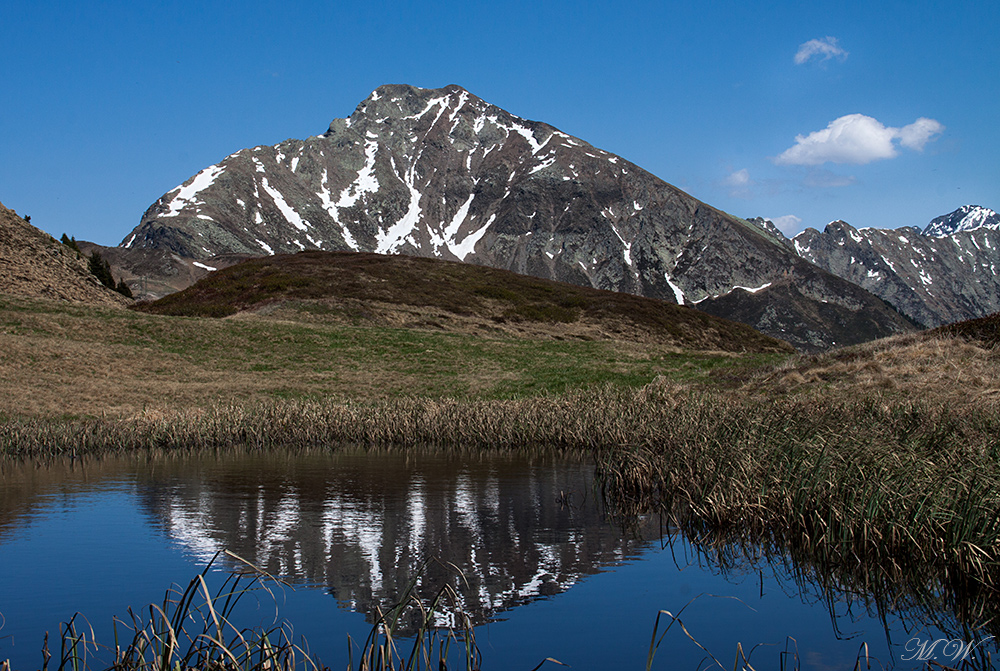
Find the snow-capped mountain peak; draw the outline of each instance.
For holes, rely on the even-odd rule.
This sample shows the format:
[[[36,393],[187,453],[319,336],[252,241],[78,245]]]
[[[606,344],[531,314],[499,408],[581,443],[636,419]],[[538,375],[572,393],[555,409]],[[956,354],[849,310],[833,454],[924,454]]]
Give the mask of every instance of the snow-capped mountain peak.
[[[900,312],[926,326],[935,326],[960,320],[984,316],[1000,309],[1000,216],[988,208],[969,205],[934,219],[924,230],[912,225],[891,229],[867,228],[859,230],[842,221],[831,222],[822,233],[810,227],[794,237],[792,243],[798,255],[843,278],[859,285],[891,304]]]
[[[935,237],[944,237],[960,231],[969,231],[981,228],[988,228],[994,230],[1000,230],[1000,215],[991,209],[975,205],[966,205],[949,214],[943,215],[932,220],[923,232],[924,235]]]
[[[844,311],[817,329],[793,308],[779,321],[754,313],[745,322],[810,350],[905,330],[910,326],[870,295],[800,260],[778,231],[738,219],[705,204],[625,160],[545,123],[517,117],[453,84],[437,90],[385,84],[366,97],[348,118],[334,119],[321,135],[238,151],[172,189],[151,205],[122,245],[130,255],[166,253],[201,263],[218,256],[292,253],[308,249],[347,250],[434,257],[491,266],[540,277],[689,304],[721,317],[736,312],[749,295],[762,306],[765,292],[749,293],[739,288],[785,286],[799,298]],[[842,327],[861,308],[877,316],[866,321],[871,330]]]

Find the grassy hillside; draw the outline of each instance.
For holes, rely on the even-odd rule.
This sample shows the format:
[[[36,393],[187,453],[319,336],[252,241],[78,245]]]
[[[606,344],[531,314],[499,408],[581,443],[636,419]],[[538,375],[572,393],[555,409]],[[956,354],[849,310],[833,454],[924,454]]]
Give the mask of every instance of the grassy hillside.
[[[415,257],[335,252],[305,252],[249,260],[212,274],[187,289],[138,308],[146,312],[170,315],[221,317],[247,311],[304,321],[350,324],[406,326],[454,332],[654,343],[690,350],[741,352],[791,352],[791,347],[745,326],[659,300],[560,283],[480,266]]]
[[[746,375],[747,367],[784,358],[784,354],[740,355],[678,351],[677,347],[651,342],[516,337],[385,326],[285,320],[250,313],[229,319],[170,317],[125,310],[0,296],[0,417],[127,416],[146,410],[188,410],[219,404],[298,399],[373,400],[407,396],[431,398],[496,399],[555,394],[608,384],[625,387],[642,386],[661,374],[678,381],[715,378],[728,385]]]
[[[0,204],[0,294],[38,298],[47,298],[80,303],[110,306],[115,305],[120,306],[131,302],[119,294],[106,288],[88,271],[86,259],[33,226],[25,219]]]
[[[1000,313],[986,317],[957,323],[918,333],[893,337],[812,356],[804,356],[786,360],[782,365],[762,376],[756,383],[757,392],[823,395],[829,397],[873,393],[886,398],[911,399],[948,407],[963,405],[1000,409]]]
[[[1000,312],[980,318],[955,323],[943,326],[928,332],[928,337],[946,337],[951,336],[986,347],[995,348],[1000,344]]]

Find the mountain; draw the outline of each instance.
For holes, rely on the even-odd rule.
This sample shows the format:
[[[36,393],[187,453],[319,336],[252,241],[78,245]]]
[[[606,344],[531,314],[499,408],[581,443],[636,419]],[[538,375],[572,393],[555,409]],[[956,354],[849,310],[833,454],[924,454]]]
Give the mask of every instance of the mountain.
[[[1000,277],[996,274],[1000,264],[1000,216],[991,210],[976,206],[965,206],[947,215],[935,218],[923,231],[912,226],[893,230],[869,228],[859,230],[842,221],[831,222],[822,232],[809,228],[792,238],[791,244],[800,256],[838,276],[859,285],[888,302],[906,316],[928,327],[981,317],[1000,310]]]
[[[34,298],[44,298],[83,303],[120,306],[132,302],[119,294],[103,286],[89,271],[86,259],[70,248],[58,242],[0,203],[0,293],[10,295]]]
[[[855,288],[846,293],[843,281],[801,259],[780,238],[752,224],[712,208],[631,163],[543,123],[521,119],[454,86],[433,90],[390,84],[376,89],[347,119],[335,119],[323,135],[238,151],[166,193],[148,208],[137,227],[121,243],[124,261],[145,250],[211,268],[218,255],[263,255],[314,249],[417,255],[467,262],[580,285],[642,295],[726,313],[747,303],[776,303],[751,325],[809,351],[913,329],[913,325],[865,291]],[[826,324],[829,303],[848,314],[863,313],[872,327],[862,334],[844,328],[840,317]],[[781,281],[790,283],[786,292],[768,290]],[[737,288],[754,287],[753,295]]]
[[[969,231],[984,228],[995,230],[1000,229],[1000,215],[990,209],[979,206],[968,205],[960,208],[949,214],[934,218],[923,232],[924,235],[935,237],[945,237],[960,231]]]
[[[714,317],[697,310],[655,299],[545,280],[497,269],[429,258],[356,252],[311,251],[252,259],[212,274],[187,289],[136,307],[143,311],[168,315],[224,317],[242,311],[285,312],[291,319],[304,314],[353,323],[373,323],[468,332],[503,333],[510,335],[661,343],[689,350],[773,352],[792,351],[788,344],[755,331],[746,325]]]

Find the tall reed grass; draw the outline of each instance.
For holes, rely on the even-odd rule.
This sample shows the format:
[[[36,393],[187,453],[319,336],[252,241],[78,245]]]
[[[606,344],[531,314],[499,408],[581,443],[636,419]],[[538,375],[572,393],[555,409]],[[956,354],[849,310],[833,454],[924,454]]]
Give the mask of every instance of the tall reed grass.
[[[594,456],[604,491],[622,513],[665,511],[676,523],[728,530],[752,539],[796,544],[845,564],[930,566],[949,584],[989,590],[1000,588],[1000,411],[885,397],[875,393],[827,398],[714,392],[695,393],[662,381],[639,390],[607,389],[559,396],[500,401],[458,401],[411,398],[381,401],[280,402],[246,406],[228,405],[197,412],[169,414],[149,412],[124,420],[50,422],[33,419],[0,424],[0,456],[37,459],[108,452],[309,448],[336,449],[341,445],[384,446],[435,445],[458,451],[503,450],[586,453]]]
[[[273,587],[287,584],[227,550],[217,554],[183,590],[176,586],[167,590],[162,604],[150,604],[139,612],[130,611],[127,620],[115,619],[113,647],[96,640],[93,629],[80,613],[61,625],[58,656],[51,653],[46,633],[41,671],[87,671],[98,668],[116,671],[326,671],[330,670],[311,654],[305,642],[294,643],[291,626],[283,621],[269,628],[240,628],[235,621],[237,605],[247,595],[261,596],[261,591],[274,603]],[[461,596],[446,583],[427,604],[419,599],[415,591],[427,562],[412,579],[399,604],[378,616],[366,640],[360,646],[348,636],[348,671],[446,671],[450,668],[478,671],[483,667],[471,619],[463,612]],[[208,572],[220,557],[237,566],[214,592],[208,585]],[[407,640],[400,635],[401,625],[415,616],[420,621],[416,634]],[[536,671],[548,662],[562,663],[547,657],[530,671]],[[10,661],[0,661],[0,671],[10,671]],[[450,563],[446,568],[462,574]]]
[[[262,591],[273,598],[272,587],[282,582],[228,551],[223,554],[240,565],[213,593],[208,586],[207,575],[218,555],[182,590],[174,586],[167,590],[162,604],[150,604],[139,612],[129,611],[127,620],[115,618],[113,646],[98,641],[92,628],[79,612],[61,626],[58,657],[50,652],[47,633],[44,641],[42,671],[82,671],[98,668],[120,671],[178,671],[190,669],[229,671],[319,671],[320,667],[304,648],[293,642],[291,628],[286,624],[277,624],[271,628],[240,628],[233,622],[233,615],[238,604],[246,595]]]

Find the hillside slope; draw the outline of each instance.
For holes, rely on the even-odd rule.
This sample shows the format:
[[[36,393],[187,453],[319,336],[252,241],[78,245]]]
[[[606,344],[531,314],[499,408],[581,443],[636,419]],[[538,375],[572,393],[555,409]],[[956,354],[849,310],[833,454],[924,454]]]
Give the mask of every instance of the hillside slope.
[[[921,405],[936,405],[947,410],[997,408],[1000,404],[1000,313],[984,317],[814,355],[793,358],[755,379],[748,388],[811,395],[817,405],[823,405],[824,399],[873,393],[884,402],[903,399]],[[950,420],[946,415],[939,421],[946,426]]]
[[[535,278],[506,271],[428,258],[341,252],[306,252],[250,260],[214,273],[185,290],[136,308],[143,311],[161,314],[222,317],[246,311],[303,319],[342,321],[449,330],[596,340],[617,340],[666,344],[689,350],[774,352],[791,351],[788,345],[734,322],[716,318],[699,311],[659,300]]]
[[[88,271],[86,259],[77,258],[77,253],[56,241],[47,234],[36,228],[12,211],[0,204],[0,293],[14,296],[54,299],[73,302],[120,306],[132,302],[119,294],[106,288]]]
[[[631,163],[545,124],[519,118],[454,86],[433,90],[400,85],[379,86],[347,119],[335,119],[323,135],[241,150],[208,167],[154,202],[122,244],[126,258],[132,250],[149,250],[211,266],[219,255],[284,253],[312,249],[404,254],[462,261],[564,282],[690,304],[731,294],[739,287],[765,287],[757,300],[770,294],[766,287],[786,277],[810,277],[799,286],[800,302],[789,304],[777,293],[770,300],[783,303],[778,318],[750,323],[809,351],[843,342],[843,337],[825,334],[800,313],[804,301],[810,314],[823,314],[816,305],[831,302],[852,313],[862,310],[876,328],[862,337],[889,335],[913,328],[877,299],[860,292],[844,297],[839,279],[814,268],[781,241],[745,221],[712,208]],[[741,304],[744,296],[737,292],[729,302]]]

